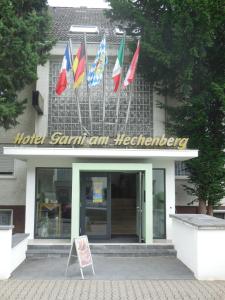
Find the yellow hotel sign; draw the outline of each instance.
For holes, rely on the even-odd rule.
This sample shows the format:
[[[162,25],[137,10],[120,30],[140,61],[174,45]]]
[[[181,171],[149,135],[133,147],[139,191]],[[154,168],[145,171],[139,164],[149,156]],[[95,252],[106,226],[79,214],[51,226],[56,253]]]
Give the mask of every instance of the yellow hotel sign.
[[[164,135],[157,137],[147,137],[143,135],[135,136],[129,136],[125,134],[119,134],[115,137],[111,138],[108,136],[88,136],[84,135],[76,136],[70,136],[64,135],[60,132],[56,132],[48,138],[44,136],[40,136],[35,134],[31,135],[26,135],[23,133],[17,133],[17,134],[14,140],[14,144],[29,145],[40,145],[48,143],[51,145],[62,145],[95,146],[104,146],[108,145],[113,146],[128,146],[132,147],[139,146],[150,148],[169,148],[186,149],[187,145],[189,139],[184,137],[180,138],[176,137],[167,137]]]

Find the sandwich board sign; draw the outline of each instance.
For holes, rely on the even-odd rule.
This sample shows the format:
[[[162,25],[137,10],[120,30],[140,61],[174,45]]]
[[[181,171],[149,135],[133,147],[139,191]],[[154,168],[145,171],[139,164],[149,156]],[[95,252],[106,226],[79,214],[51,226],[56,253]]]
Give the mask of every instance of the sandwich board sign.
[[[72,258],[77,256],[79,264],[82,278],[83,279],[84,279],[83,270],[83,268],[90,266],[92,267],[93,274],[95,274],[92,257],[89,244],[88,239],[86,235],[85,235],[74,239],[72,243],[68,260],[67,264],[66,275],[67,273],[68,268],[72,263]]]

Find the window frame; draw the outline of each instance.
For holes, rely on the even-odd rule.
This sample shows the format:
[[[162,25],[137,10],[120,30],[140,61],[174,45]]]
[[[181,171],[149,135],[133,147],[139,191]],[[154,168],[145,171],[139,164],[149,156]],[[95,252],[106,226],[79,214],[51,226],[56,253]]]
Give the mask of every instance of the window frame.
[[[37,200],[36,202],[37,194],[37,186],[38,188],[37,181],[37,175],[38,169],[66,169],[71,170],[71,183],[72,181],[72,168],[70,167],[36,167],[35,170],[35,196],[34,203],[35,201],[34,218],[33,230],[34,234],[34,239],[47,239],[45,240],[52,239],[65,239],[65,237],[49,238],[50,237],[40,237],[36,234],[36,230],[37,214]],[[72,225],[72,213],[71,215],[71,227]],[[72,195],[71,197],[71,206],[72,204]]]

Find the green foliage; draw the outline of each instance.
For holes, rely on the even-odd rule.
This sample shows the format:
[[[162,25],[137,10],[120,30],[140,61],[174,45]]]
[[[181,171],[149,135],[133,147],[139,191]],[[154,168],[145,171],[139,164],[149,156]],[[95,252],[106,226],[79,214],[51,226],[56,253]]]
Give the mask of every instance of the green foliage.
[[[178,103],[177,107],[167,107],[169,116],[168,121],[172,132],[180,136],[190,136],[189,148],[199,148],[199,158],[188,161],[187,165],[190,172],[190,181],[195,188],[186,187],[188,191],[199,199],[210,205],[217,205],[225,194],[225,174],[224,170],[225,160],[224,150],[225,146],[225,26],[225,11],[224,0],[151,0],[147,1],[111,0],[110,2],[112,9],[108,14],[111,18],[125,22],[132,33],[133,28],[140,29],[141,41],[141,50],[139,64],[139,69],[148,81],[152,83],[157,88],[159,92],[167,96],[176,97]]]
[[[190,186],[185,186],[186,190],[191,194],[196,195],[198,199],[201,199],[214,206],[218,205],[220,201],[225,195],[225,167],[225,157],[223,149],[225,149],[225,93],[225,84],[222,86],[213,82],[206,90],[201,92],[201,94],[191,97],[191,99],[182,101],[182,105],[174,109],[169,107],[172,126],[172,129],[179,135],[188,136],[190,137],[189,148],[199,148],[199,157],[186,162],[188,170],[191,172],[189,182],[193,184],[194,188],[190,188]]]
[[[7,129],[17,124],[16,119],[23,111],[25,107],[25,101],[18,101],[17,96],[17,92],[21,90],[28,84],[36,80],[36,73],[37,65],[45,62],[48,56],[49,51],[53,45],[53,41],[49,33],[50,29],[50,18],[45,0],[1,0],[0,3],[0,86],[0,125]]]

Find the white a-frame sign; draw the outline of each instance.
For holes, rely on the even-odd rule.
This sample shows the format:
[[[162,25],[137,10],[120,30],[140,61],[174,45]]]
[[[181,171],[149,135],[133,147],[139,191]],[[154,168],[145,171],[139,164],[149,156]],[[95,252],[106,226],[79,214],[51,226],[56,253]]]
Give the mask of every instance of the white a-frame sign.
[[[84,279],[83,270],[83,268],[90,266],[92,267],[93,274],[95,274],[92,257],[89,244],[88,239],[86,235],[85,235],[74,239],[72,243],[68,260],[67,264],[66,273],[67,276],[68,267],[72,264],[72,258],[77,257],[79,263],[82,279]]]

